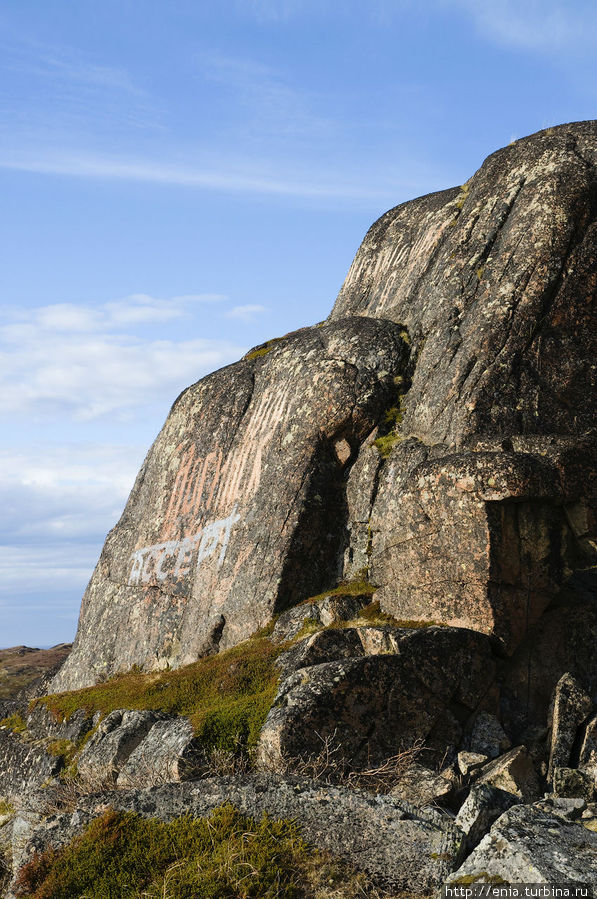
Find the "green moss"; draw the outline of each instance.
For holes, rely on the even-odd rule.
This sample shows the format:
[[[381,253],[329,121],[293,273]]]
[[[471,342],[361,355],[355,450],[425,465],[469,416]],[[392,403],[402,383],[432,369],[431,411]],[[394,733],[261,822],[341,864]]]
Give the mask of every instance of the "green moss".
[[[470,184],[467,182],[461,186],[460,191],[455,203],[456,213],[455,217],[449,222],[450,226],[456,226],[459,216],[468,196],[470,188]]]
[[[75,742],[65,739],[50,742],[46,748],[49,754],[62,760],[63,769],[66,769],[70,776],[74,775],[76,768],[74,764],[74,759],[80,748]]]
[[[463,885],[461,886],[471,885],[477,883],[484,883],[498,885],[507,885],[508,881],[505,880],[498,875],[491,875],[487,872],[483,871],[473,875],[463,875],[450,881],[449,886]]]
[[[339,897],[381,895],[369,887],[364,877],[328,855],[307,847],[294,822],[273,820],[265,815],[259,821],[241,814],[227,803],[214,810],[206,820],[183,816],[167,823],[130,813],[120,813],[110,810],[92,822],[84,833],[62,848],[35,855],[21,870],[15,892],[19,896],[35,899],[69,899],[86,896],[96,899],[162,899],[169,896],[178,899],[295,899],[333,894]]]
[[[5,800],[0,800],[0,816],[13,815],[14,813],[14,809],[13,805],[9,802]]]
[[[266,355],[273,350],[277,343],[278,343],[284,338],[273,338],[256,347],[248,352],[244,357],[245,360],[251,360],[262,357]]]
[[[398,399],[398,403],[386,410],[380,427],[380,435],[375,439],[374,444],[382,458],[387,458],[390,454],[395,444],[399,442],[402,438],[399,432],[403,420],[405,409],[405,394],[399,394]]]
[[[351,621],[343,622],[341,627],[353,627],[364,621],[371,625],[391,625],[396,627],[412,629],[417,629],[435,626],[444,627],[446,624],[432,620],[410,620],[398,619],[390,614],[382,611],[380,606],[380,602],[376,600],[361,610],[358,618]]]
[[[329,596],[350,596],[371,595],[376,592],[377,587],[369,582],[366,578],[364,574],[348,581],[343,581],[335,587],[304,600],[304,604],[311,603],[315,603],[324,599]]]
[[[5,727],[16,733],[25,734],[27,731],[27,726],[20,712],[16,712],[0,720],[0,726]]]
[[[160,710],[170,714],[190,716],[196,734],[203,740],[205,747],[232,750],[256,744],[260,730],[275,695],[279,673],[273,663],[283,648],[274,646],[265,636],[257,636],[227,651],[204,658],[184,668],[156,673],[144,673],[138,670],[117,676],[93,687],[44,697],[35,702],[45,704],[58,720],[66,720],[80,707],[92,714],[98,711],[104,716],[117,708]]]
[[[476,273],[478,281],[481,281],[484,271],[485,266],[481,266],[476,269]]]

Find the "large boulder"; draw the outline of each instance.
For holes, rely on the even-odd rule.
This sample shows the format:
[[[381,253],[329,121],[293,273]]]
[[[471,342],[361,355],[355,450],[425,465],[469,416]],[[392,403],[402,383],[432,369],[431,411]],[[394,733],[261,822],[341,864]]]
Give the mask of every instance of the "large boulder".
[[[432,627],[409,631],[400,641],[397,654],[368,655],[358,658],[325,662],[297,670],[283,681],[261,732],[258,754],[261,766],[275,770],[285,770],[289,763],[310,761],[333,746],[338,747],[337,760],[355,769],[382,762],[422,742],[426,743],[425,760],[438,761],[455,749],[463,735],[460,720],[469,716],[486,692],[495,672],[489,641],[484,635],[472,631]]]
[[[29,734],[16,732],[5,726],[0,726],[0,797],[15,802],[20,801],[27,794],[55,776],[63,766],[63,761],[59,756],[48,751],[48,746],[45,741],[32,739]]]
[[[329,587],[337,577],[346,539],[345,470],[391,399],[395,376],[404,366],[409,353],[399,325],[356,317],[300,331],[252,353],[240,362],[206,377],[180,395],[143,465],[121,519],[109,535],[83,601],[77,637],[72,652],[53,684],[55,691],[80,687],[134,663],[151,667],[178,666],[196,660],[201,654],[234,645],[268,622],[275,613]]]
[[[392,209],[371,227],[360,248],[330,316],[332,322],[350,314],[390,319],[406,326],[412,343],[411,366],[396,393],[393,428],[385,438],[365,444],[351,472],[348,487],[350,543],[345,554],[345,572],[368,563],[383,607],[399,619],[434,620],[495,634],[509,652],[515,649],[575,567],[595,559],[595,495],[596,342],[597,228],[594,199],[597,184],[597,123],[589,122],[548,129],[494,153],[463,187],[427,196]]]
[[[453,887],[461,885],[496,883],[511,884],[571,884],[593,886],[597,879],[597,834],[578,823],[573,823],[553,810],[538,806],[518,805],[503,814],[460,868],[447,879],[446,884]]]
[[[257,347],[240,362],[203,379],[181,395],[146,459],[121,520],[109,536],[83,601],[78,633],[72,653],[53,683],[56,690],[84,686],[134,663],[151,668],[181,665],[238,643],[281,612],[349,578],[372,580],[382,609],[404,625],[437,623],[486,633],[506,654],[513,654],[553,604],[573,571],[594,564],[597,554],[595,414],[597,410],[595,302],[597,287],[597,122],[562,126],[535,134],[493,154],[464,186],[430,195],[392,209],[369,229],[327,323]],[[504,706],[504,715],[540,717],[527,694],[524,704]]]

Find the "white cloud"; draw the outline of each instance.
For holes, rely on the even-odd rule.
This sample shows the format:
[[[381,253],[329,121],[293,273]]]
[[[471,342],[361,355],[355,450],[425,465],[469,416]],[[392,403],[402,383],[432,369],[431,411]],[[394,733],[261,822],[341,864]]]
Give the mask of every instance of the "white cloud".
[[[226,317],[233,319],[239,319],[245,322],[253,321],[257,316],[267,311],[263,305],[255,304],[244,304],[246,305],[235,306],[226,312]]]
[[[0,451],[0,502],[3,512],[0,528],[0,544],[44,541],[44,545],[60,541],[70,540],[78,542],[101,541],[120,515],[144,455],[146,447],[85,444],[71,444],[62,446],[42,446]]]
[[[163,300],[137,294],[117,303],[109,303],[93,308],[72,304],[56,304],[27,311],[7,310],[4,324],[0,326],[0,415],[29,415],[33,412],[58,416],[63,414],[78,420],[86,420],[109,415],[121,418],[141,409],[147,410],[171,401],[181,389],[213,370],[238,359],[246,349],[229,341],[203,338],[181,339],[145,338],[127,330],[127,326],[157,324],[184,317],[197,304],[218,302],[222,297],[213,294],[184,296]]]
[[[334,183],[327,172],[319,179],[298,179],[287,176],[283,173],[276,177],[256,169],[252,171],[235,169],[232,165],[221,170],[142,159],[103,156],[86,153],[78,154],[63,152],[38,156],[28,155],[26,151],[21,150],[16,154],[5,153],[0,156],[0,168],[44,174],[54,174],[75,177],[100,178],[156,183],[211,190],[318,198],[358,199],[362,200],[387,199],[388,188],[396,185],[381,185],[363,188],[358,186],[362,181],[362,172]]]

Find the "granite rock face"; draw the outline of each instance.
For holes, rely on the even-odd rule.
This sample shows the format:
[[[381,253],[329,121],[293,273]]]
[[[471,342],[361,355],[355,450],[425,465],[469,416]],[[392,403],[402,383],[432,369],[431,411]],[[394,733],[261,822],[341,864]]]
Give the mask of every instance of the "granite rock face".
[[[264,344],[238,363],[205,378],[182,393],[144,463],[122,518],[110,535],[84,598],[75,647],[52,684],[55,690],[84,686],[136,662],[147,669],[181,665],[236,644],[283,612],[347,579],[367,577],[378,589],[374,597],[399,625],[436,623],[481,632],[514,660],[504,678],[508,737],[534,716],[543,724],[546,704],[541,689],[518,683],[517,651],[560,600],[562,587],[574,571],[594,564],[597,554],[596,459],[597,122],[584,122],[542,131],[494,153],[465,185],[405,203],[382,216],[365,237],[327,323]],[[569,666],[554,673],[550,689]],[[550,659],[541,660],[552,680]],[[482,710],[495,714],[497,701]]]
[[[47,746],[43,741],[31,740],[28,736],[14,733],[6,727],[0,727],[0,797],[11,801],[20,801],[25,795],[56,775],[62,767],[62,760],[47,751]]]
[[[337,578],[346,540],[344,488],[345,469],[389,402],[394,386],[393,379],[406,363],[408,349],[396,324],[355,317],[294,333],[193,385],[179,397],[143,466],[122,517],[109,536],[83,601],[77,637],[71,655],[53,683],[56,691],[86,685],[134,663],[150,667],[177,666],[194,661],[203,654],[238,643],[270,620],[273,614],[325,589]]]
[[[346,571],[367,557],[383,608],[399,618],[440,621],[494,633],[510,652],[547,607],[580,557],[595,557],[595,392],[597,249],[597,122],[558,127],[532,136],[494,153],[463,187],[424,197],[390,210],[368,231],[337,300],[330,320],[353,314],[391,319],[406,326],[412,342],[411,367],[397,394],[396,441],[382,462],[372,446],[364,447],[350,474],[348,491],[353,519]]]

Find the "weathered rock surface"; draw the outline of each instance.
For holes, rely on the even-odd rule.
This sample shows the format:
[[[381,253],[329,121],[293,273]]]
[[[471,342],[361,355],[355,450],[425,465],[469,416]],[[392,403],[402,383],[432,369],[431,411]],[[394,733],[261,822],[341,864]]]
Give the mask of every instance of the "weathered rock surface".
[[[79,627],[72,653],[53,683],[54,690],[83,686],[134,662],[150,667],[186,664],[207,652],[234,645],[270,620],[273,614],[327,588],[336,579],[345,543],[344,470],[391,400],[394,375],[404,367],[409,352],[395,323],[354,318],[290,334],[264,350],[205,378],[182,393],[144,463],[121,520],[107,538],[102,555],[83,601]]]
[[[0,727],[0,797],[10,801],[19,800],[28,793],[56,775],[62,766],[62,760],[48,752],[46,744],[38,740],[32,740],[29,736],[16,733],[6,727]]]
[[[368,558],[383,607],[398,618],[440,621],[496,633],[510,650],[519,643],[528,626],[539,617],[572,567],[576,552],[595,554],[595,339],[597,122],[567,125],[528,137],[492,155],[463,188],[432,194],[390,210],[368,231],[337,300],[330,320],[350,314],[387,318],[406,325],[413,344],[410,382],[402,385],[398,441],[383,465],[372,448],[364,448],[351,472],[348,489],[353,517],[347,560]]]
[[[592,717],[585,727],[582,737],[582,741],[579,756],[579,767],[590,771],[597,780],[597,715]]]
[[[468,846],[472,850],[488,832],[495,820],[520,800],[513,794],[487,784],[478,784],[473,786],[465,801],[461,807],[455,820],[455,825],[461,829],[467,836]]]
[[[87,823],[109,805],[116,809],[168,820],[179,815],[203,816],[222,803],[230,802],[242,812],[260,818],[264,811],[273,817],[294,819],[311,844],[328,850],[385,883],[401,888],[427,893],[437,888],[462,857],[464,836],[448,818],[431,810],[417,810],[408,804],[390,797],[376,797],[347,788],[324,786],[297,779],[263,775],[249,778],[216,778],[158,787],[145,791],[120,791],[82,799],[75,813],[64,814],[32,827],[24,822],[20,829],[19,865],[34,852],[61,845],[80,832]]]
[[[457,761],[458,769],[462,775],[466,776],[480,769],[488,760],[488,756],[481,753],[462,751],[458,753]]]
[[[447,879],[446,884],[455,885],[474,882],[479,884],[497,882],[537,884],[559,884],[569,883],[593,885],[597,882],[597,835],[580,824],[571,822],[555,813],[536,806],[519,805],[512,808],[500,817],[487,835],[459,869]]]
[[[597,640],[597,571],[576,572],[562,592],[535,625],[530,628],[528,635],[508,664],[502,676],[500,706],[502,722],[515,742],[525,741],[529,726],[546,727],[556,685],[563,675],[570,674],[582,685],[597,684],[597,654],[594,650]]]
[[[372,601],[372,597],[370,593],[361,595],[352,595],[346,594],[330,595],[316,602],[302,603],[281,613],[274,626],[272,633],[272,640],[279,642],[296,638],[306,624],[313,623],[326,627],[340,621],[348,621],[358,618],[359,612]]]
[[[514,748],[479,770],[477,783],[489,785],[513,794],[526,802],[536,800],[539,796],[540,792],[538,780],[532,759],[524,746]]]
[[[192,726],[189,720],[185,718],[157,721],[130,755],[120,770],[116,783],[118,789],[141,788],[145,789],[161,784],[189,780],[196,775],[202,758],[201,746],[194,736]]]
[[[493,677],[494,667],[488,638],[472,631],[433,627],[410,631],[400,642],[398,655],[378,655],[323,663],[300,669],[283,681],[261,733],[259,752],[261,764],[274,770],[284,768],[288,759],[311,757],[318,754],[327,739],[340,745],[343,758],[355,768],[390,757],[422,740],[433,746],[434,730],[448,729],[453,746],[459,743],[462,730],[451,709],[460,714],[473,711]],[[442,737],[439,748],[440,760],[446,752],[446,738]]]
[[[390,795],[394,796],[417,807],[432,806],[444,801],[453,793],[455,785],[454,778],[439,774],[415,762],[410,765],[390,792]]]
[[[554,796],[565,798],[582,798],[589,801],[595,797],[595,782],[593,776],[579,769],[563,767],[554,767],[552,774],[552,785]]]
[[[278,658],[277,663],[285,677],[298,669],[331,661],[383,654],[395,654],[399,652],[401,642],[413,633],[413,629],[398,628],[390,625],[376,626],[365,625],[338,629],[333,628],[319,631],[301,640]]]
[[[28,732],[37,739],[68,740],[76,743],[98,723],[98,717],[91,715],[84,709],[78,709],[67,719],[62,721],[53,716],[44,703],[38,703],[29,710],[25,719]]]
[[[555,688],[550,716],[551,722],[551,741],[548,772],[548,781],[552,780],[556,767],[565,768],[569,766],[573,747],[579,727],[586,720],[593,708],[591,698],[584,689],[571,674],[566,673],[558,682]]]
[[[470,736],[467,742],[471,752],[485,755],[490,758],[496,758],[511,748],[511,742],[495,715],[484,712],[480,712],[476,717],[473,723]]]
[[[75,649],[54,681],[54,690],[83,686],[134,662],[149,667],[178,666],[237,643],[282,611],[364,570],[376,585],[382,608],[401,622],[437,622],[491,634],[512,654],[576,569],[592,563],[596,557],[595,475],[597,390],[595,307],[597,273],[597,122],[584,122],[542,131],[494,153],[465,185],[402,204],[374,223],[359,250],[327,324],[268,342],[237,363],[198,382],[181,395],[146,460],[119,525],[110,534],[84,600]]]
[[[120,772],[131,755],[158,721],[165,717],[159,713],[151,711],[114,710],[102,721],[83,749],[78,760],[78,773],[82,780],[99,789],[115,783]]]

